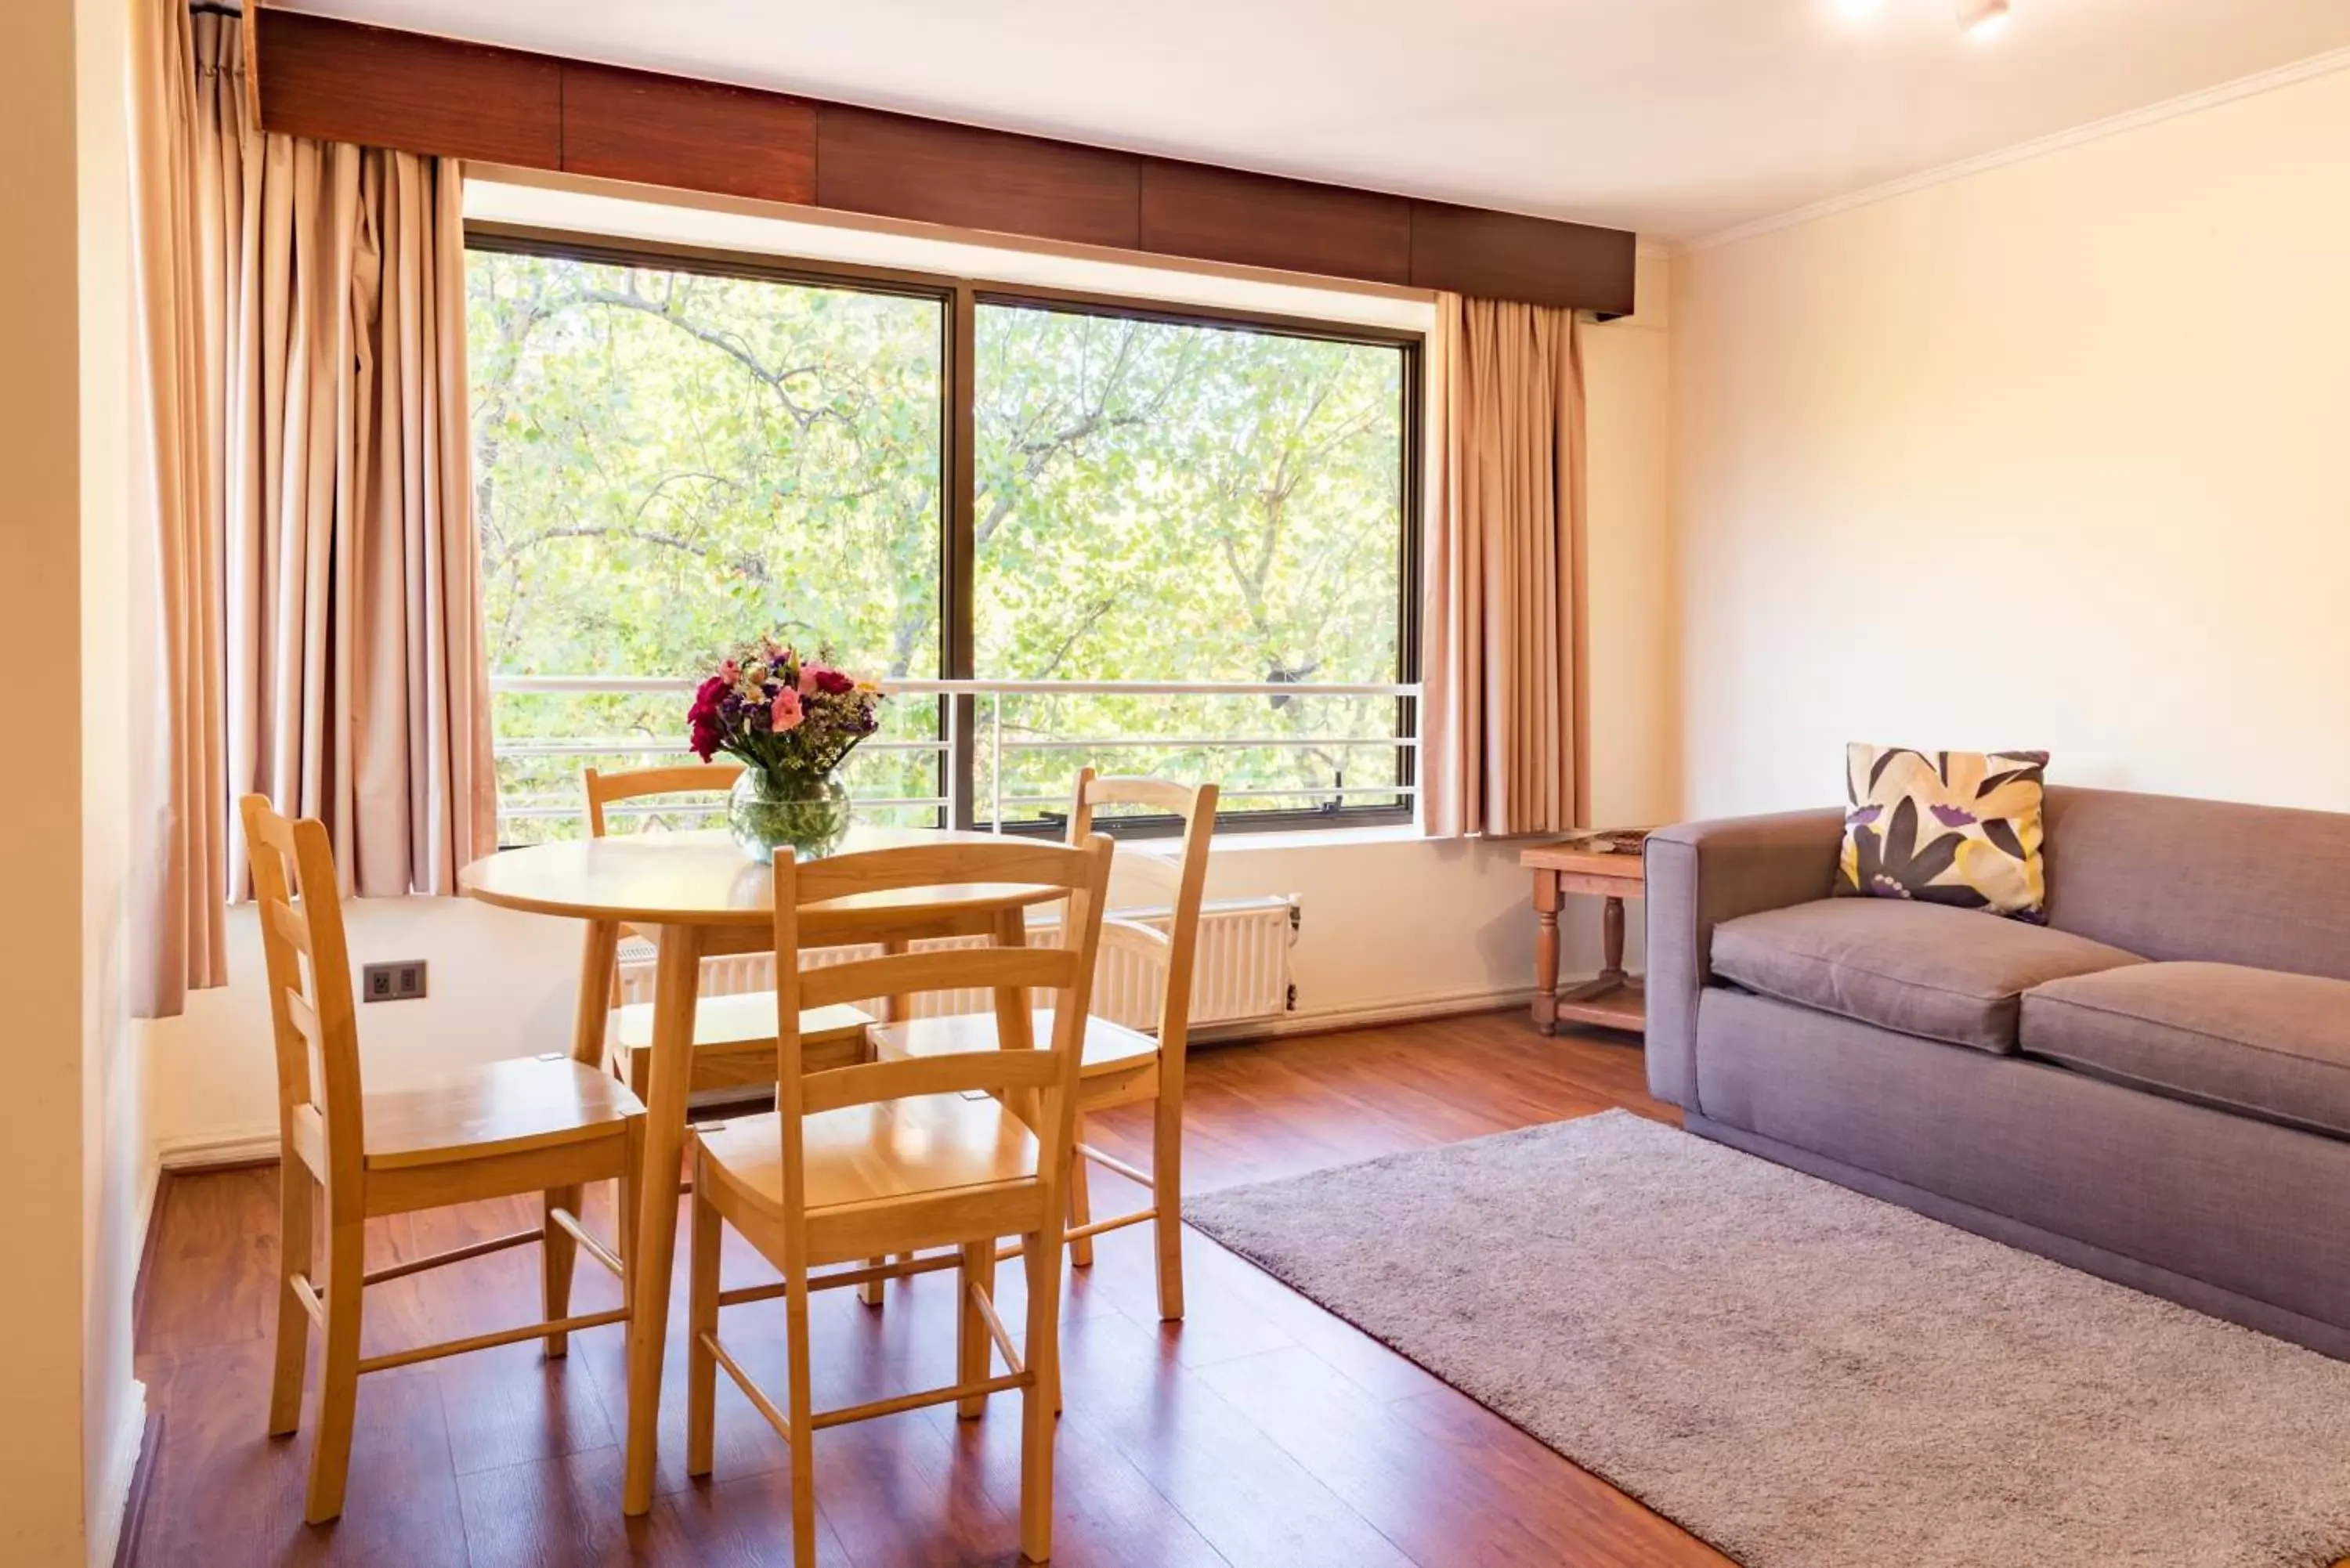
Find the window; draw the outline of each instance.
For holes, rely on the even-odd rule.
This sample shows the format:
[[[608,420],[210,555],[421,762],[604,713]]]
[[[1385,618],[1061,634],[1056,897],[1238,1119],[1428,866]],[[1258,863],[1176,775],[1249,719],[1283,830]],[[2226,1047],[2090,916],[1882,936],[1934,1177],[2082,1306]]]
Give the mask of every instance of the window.
[[[1077,766],[1222,780],[1226,826],[1307,826],[1409,818],[1412,670],[1418,341],[1399,334],[1201,317],[1086,296],[1017,296],[953,278],[788,270],[741,258],[620,253],[593,244],[476,232],[469,268],[473,419],[505,842],[577,833],[579,767],[644,767],[683,752],[680,680],[746,636],[783,628],[855,669],[902,682],[974,678],[975,689],[900,695],[845,777],[870,819],[1057,830]],[[1099,691],[1105,684],[1300,686],[1298,693]],[[684,821],[704,804],[648,813]]]

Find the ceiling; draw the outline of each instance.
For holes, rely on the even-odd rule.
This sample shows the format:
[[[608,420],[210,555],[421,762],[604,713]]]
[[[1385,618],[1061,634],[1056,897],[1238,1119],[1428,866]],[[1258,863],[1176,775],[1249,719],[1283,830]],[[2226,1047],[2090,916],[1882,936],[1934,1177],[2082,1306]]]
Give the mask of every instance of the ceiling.
[[[1946,0],[292,0],[292,8],[1289,174],[1631,228],[1661,241],[1682,242],[2350,47],[2350,5],[2342,0],[2013,0],[2013,22],[1989,43],[1961,36]]]

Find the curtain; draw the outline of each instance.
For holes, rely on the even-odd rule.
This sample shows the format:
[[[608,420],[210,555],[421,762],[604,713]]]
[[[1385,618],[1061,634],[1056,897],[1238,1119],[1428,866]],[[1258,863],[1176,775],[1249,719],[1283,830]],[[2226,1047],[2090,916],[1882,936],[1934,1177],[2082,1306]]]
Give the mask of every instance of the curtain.
[[[1585,815],[1580,581],[1584,514],[1584,396],[1576,319],[1571,310],[1441,294],[1430,390],[1437,485],[1425,533],[1421,774],[1428,830],[1441,836],[1560,832],[1581,825]]]
[[[133,852],[144,871],[135,1002],[143,1017],[178,1012],[185,988],[222,982],[224,901],[244,891],[244,853],[230,805],[248,791],[328,826],[347,895],[452,894],[460,866],[494,847],[494,789],[467,423],[461,171],[453,161],[260,132],[251,115],[238,18],[188,12],[183,0],[140,0],[135,202],[153,536],[141,583],[150,646],[139,649],[161,763]]]

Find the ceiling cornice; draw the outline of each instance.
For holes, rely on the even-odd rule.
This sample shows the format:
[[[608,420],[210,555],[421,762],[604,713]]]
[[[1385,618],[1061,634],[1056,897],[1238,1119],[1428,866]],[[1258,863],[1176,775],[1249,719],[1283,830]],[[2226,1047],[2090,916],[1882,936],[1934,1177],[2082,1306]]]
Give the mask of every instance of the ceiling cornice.
[[[1674,254],[1683,255],[1731,244],[2053,153],[2280,88],[2350,67],[2350,47],[2232,80],[2143,108],[1779,213],[1732,226],[1671,247]]]

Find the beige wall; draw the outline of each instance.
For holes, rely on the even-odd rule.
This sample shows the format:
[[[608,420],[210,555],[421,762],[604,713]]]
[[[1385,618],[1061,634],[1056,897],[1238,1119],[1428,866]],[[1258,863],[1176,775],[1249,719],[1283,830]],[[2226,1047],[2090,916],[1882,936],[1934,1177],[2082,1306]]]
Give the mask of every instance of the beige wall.
[[[1217,851],[1210,896],[1297,895],[1305,920],[1292,960],[1302,1022],[1394,1014],[1522,999],[1530,986],[1533,928],[1515,844],[1443,843],[1398,837],[1339,842],[1237,837]],[[1652,821],[1672,814],[1677,786],[1669,621],[1673,597],[1666,514],[1666,285],[1662,262],[1643,262],[1641,315],[1586,330],[1591,457],[1589,527],[1594,807],[1604,822]],[[354,961],[422,957],[432,965],[428,1000],[362,1009],[363,1054],[374,1082],[423,1075],[465,1059],[567,1046],[577,935],[567,923],[507,914],[462,901],[367,900],[348,906]],[[244,911],[232,911],[231,988],[192,997],[185,1018],[148,1026],[152,1127],[170,1158],[247,1149],[272,1124],[270,1069],[255,929]],[[1568,914],[1567,974],[1597,968],[1596,914]]]
[[[75,1565],[107,1552],[120,1498],[111,1482],[126,1420],[135,1441],[135,1386],[129,1381],[129,1271],[144,1146],[136,1124],[140,1074],[109,989],[120,931],[121,785],[91,774],[92,759],[119,774],[124,742],[107,717],[119,667],[100,680],[84,655],[107,624],[120,628],[124,369],[121,97],[90,95],[120,81],[122,37],[120,7],[84,3],[78,64],[76,0],[25,0],[10,11],[11,90],[0,96],[0,137],[15,152],[0,163],[0,471],[7,474],[5,572],[0,572],[0,668],[10,670],[18,753],[0,776],[0,819],[11,825],[9,898],[0,909],[1,984],[9,999],[9,1093],[0,1100],[0,1233],[7,1236],[12,1282],[0,1312],[0,1510],[10,1563]],[[103,198],[85,222],[83,195]],[[103,575],[84,576],[86,550]],[[112,1119],[131,1106],[127,1131]]]
[[[1837,798],[1841,744],[1855,738],[1939,747],[2048,747],[2056,780],[2350,810],[2350,617],[2343,607],[2350,569],[2350,72],[2338,72],[1685,258],[1675,263],[1674,445],[1686,675],[1683,722],[1690,806],[1700,815],[1794,806]]]
[[[82,931],[83,1509],[89,1562],[109,1563],[144,1422],[144,1389],[132,1376],[132,1293],[155,1177],[155,1158],[145,1126],[142,1039],[126,1015],[126,908],[132,742],[107,711],[130,711],[129,531],[133,463],[128,125],[124,95],[129,7],[120,0],[78,0],[79,249],[82,689],[99,719],[82,727],[83,870]]]

